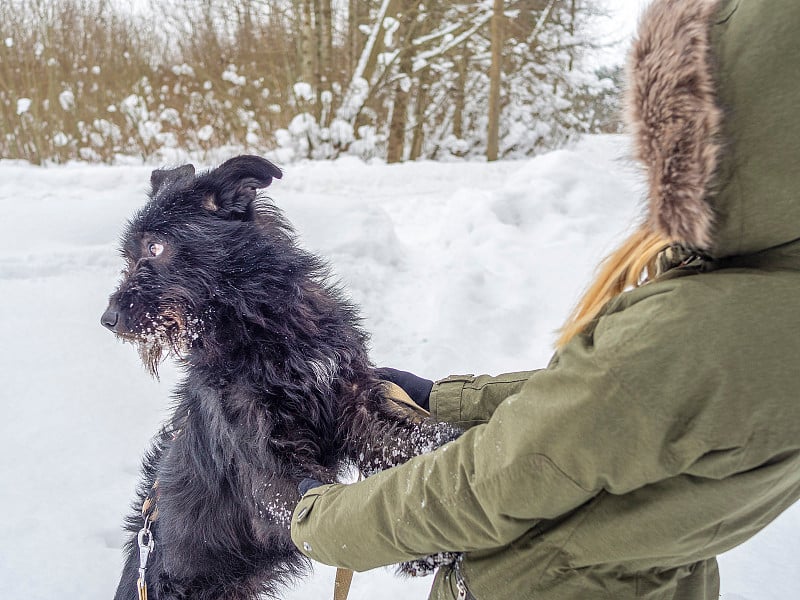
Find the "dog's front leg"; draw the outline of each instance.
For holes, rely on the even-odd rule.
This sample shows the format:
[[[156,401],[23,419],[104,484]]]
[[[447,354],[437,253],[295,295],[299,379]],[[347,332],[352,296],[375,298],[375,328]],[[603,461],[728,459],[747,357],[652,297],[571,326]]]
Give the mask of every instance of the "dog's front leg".
[[[458,437],[462,432],[450,424],[403,413],[402,409],[393,408],[390,404],[392,400],[386,400],[385,405],[372,412],[363,412],[350,435],[350,447],[348,453],[362,473],[367,476],[404,463],[415,456],[427,453]]]

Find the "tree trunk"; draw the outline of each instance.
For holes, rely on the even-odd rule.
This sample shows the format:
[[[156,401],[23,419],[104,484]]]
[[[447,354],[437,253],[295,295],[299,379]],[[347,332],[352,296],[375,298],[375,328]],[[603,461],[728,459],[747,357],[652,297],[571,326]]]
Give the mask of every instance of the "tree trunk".
[[[333,51],[332,42],[331,0],[316,0],[316,7],[314,27],[315,33],[316,60],[315,79],[315,84],[317,96],[316,100],[318,121],[321,126],[325,126],[329,117],[330,104],[326,105],[322,101],[322,92],[331,88],[331,81],[332,69],[331,64]]]
[[[463,118],[466,100],[466,92],[469,70],[470,51],[468,43],[464,42],[460,58],[458,62],[458,80],[453,99],[454,104],[453,121],[453,135],[459,139],[463,139]]]
[[[317,0],[318,8],[317,16],[318,20],[319,41],[320,49],[319,53],[320,57],[320,71],[324,89],[330,89],[333,78],[332,72],[333,50],[332,40],[333,36],[332,5],[332,0]]]
[[[387,163],[394,163],[401,162],[404,157],[406,127],[408,119],[409,96],[412,88],[410,79],[413,67],[413,53],[414,49],[412,43],[417,13],[415,0],[402,0],[400,7],[401,12],[397,15],[399,23],[399,27],[396,33],[399,54],[398,67],[398,80],[395,84],[394,95],[394,104],[387,143]]]
[[[378,62],[378,58],[381,52],[385,50],[385,31],[383,24],[386,16],[396,15],[399,11],[399,7],[405,4],[408,0],[383,0],[375,18],[373,31],[367,44],[369,47],[369,52],[366,56],[366,63],[363,62],[364,57],[363,53],[359,63],[359,67],[363,65],[361,72],[363,77],[371,84],[375,82],[382,71],[379,67]]]
[[[359,57],[361,48],[360,42],[362,35],[359,29],[361,21],[361,12],[362,0],[349,0],[348,7],[348,23],[347,54],[346,66],[348,78],[352,76],[355,71]]]
[[[414,114],[415,121],[414,126],[409,160],[418,160],[422,154],[424,138],[425,110],[426,107],[429,83],[429,69],[423,69],[418,76],[416,99]]]
[[[311,85],[315,85],[315,54],[313,40],[313,24],[312,20],[314,0],[301,0],[299,13],[300,19],[300,66],[301,68],[300,73],[302,81]]]
[[[493,13],[491,24],[491,57],[489,103],[487,142],[487,161],[494,161],[498,159],[499,144],[500,89],[502,72],[503,21],[503,0],[494,0]]]
[[[364,45],[359,51],[359,58],[352,72],[350,81],[342,103],[337,112],[338,117],[355,125],[363,107],[364,99],[358,98],[356,102],[356,93],[359,86],[357,80],[364,79],[370,83],[374,78],[374,71],[377,64],[377,55],[382,45],[383,36],[380,36],[384,19],[387,14],[392,14],[391,10],[397,0],[382,0],[372,25],[371,32]]]
[[[569,62],[568,69],[571,73],[573,70],[575,50],[574,45],[574,40],[576,16],[576,0],[571,0],[570,13],[570,24],[568,29],[570,36],[570,41]]]

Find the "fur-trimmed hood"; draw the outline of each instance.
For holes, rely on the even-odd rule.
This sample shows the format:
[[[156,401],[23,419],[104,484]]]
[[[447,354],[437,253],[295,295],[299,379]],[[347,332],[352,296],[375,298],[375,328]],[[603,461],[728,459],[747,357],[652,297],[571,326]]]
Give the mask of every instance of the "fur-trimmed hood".
[[[797,0],[654,0],[642,16],[639,32],[629,55],[625,116],[634,141],[634,155],[646,168],[648,184],[648,221],[651,227],[682,244],[716,258],[757,252],[800,239],[800,119],[797,114],[800,95],[800,4]]]

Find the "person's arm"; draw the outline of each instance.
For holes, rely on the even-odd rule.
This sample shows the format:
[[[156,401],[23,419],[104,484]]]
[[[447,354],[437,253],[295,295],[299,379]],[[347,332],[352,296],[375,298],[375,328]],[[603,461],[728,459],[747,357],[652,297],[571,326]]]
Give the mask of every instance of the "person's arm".
[[[547,442],[564,445],[563,436],[571,437],[578,425],[548,431],[555,422],[570,420],[573,410],[565,401],[565,396],[584,404],[594,392],[574,375],[556,370],[538,372],[521,391],[500,403],[489,422],[471,427],[463,436],[432,453],[417,457],[403,465],[377,474],[357,484],[323,486],[310,490],[297,505],[292,523],[292,539],[310,557],[321,562],[361,570],[413,559],[444,550],[465,551],[502,547],[529,530],[540,519],[554,518],[580,505],[598,493],[597,481],[576,479],[546,452]],[[543,420],[537,413],[557,411],[560,404],[566,409],[561,418],[554,412]],[[463,394],[465,381],[456,384]]]

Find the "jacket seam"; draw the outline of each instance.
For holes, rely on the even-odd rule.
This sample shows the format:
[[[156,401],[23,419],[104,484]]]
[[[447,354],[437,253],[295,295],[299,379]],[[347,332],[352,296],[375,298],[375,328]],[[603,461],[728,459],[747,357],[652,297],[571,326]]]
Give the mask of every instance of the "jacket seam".
[[[591,493],[595,493],[595,490],[586,487],[580,483],[566,472],[546,454],[536,452],[525,455],[528,460],[540,457],[546,460],[558,473],[584,492]]]
[[[518,383],[522,383],[526,382],[531,378],[527,377],[523,377],[521,378],[517,378],[499,381],[495,379],[481,384],[477,384],[466,382],[463,389],[469,389],[475,391],[481,391],[488,387],[498,385],[504,385]]]

